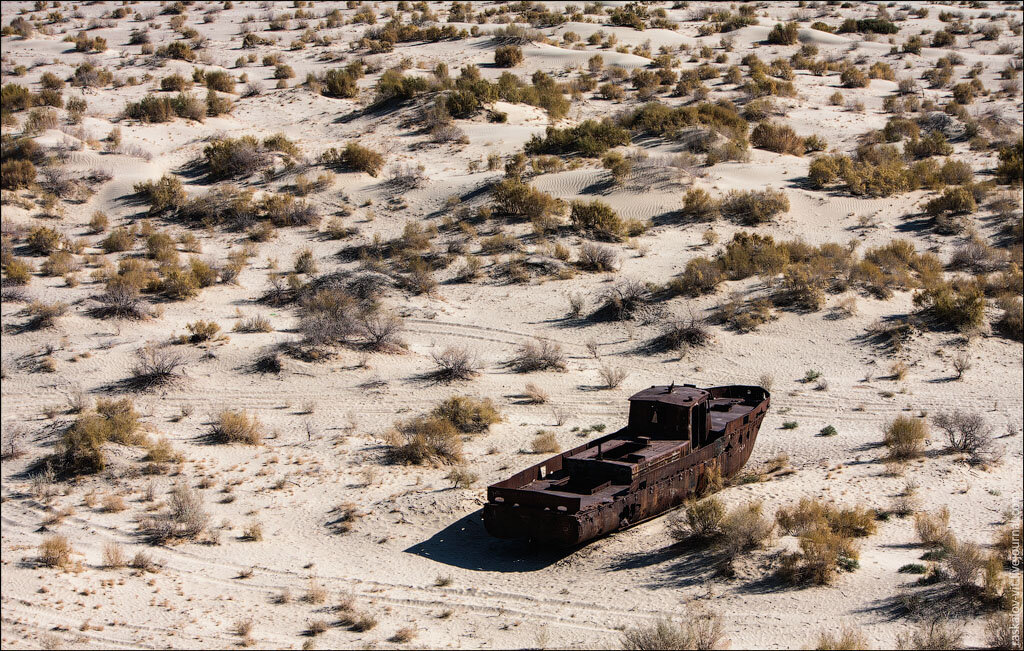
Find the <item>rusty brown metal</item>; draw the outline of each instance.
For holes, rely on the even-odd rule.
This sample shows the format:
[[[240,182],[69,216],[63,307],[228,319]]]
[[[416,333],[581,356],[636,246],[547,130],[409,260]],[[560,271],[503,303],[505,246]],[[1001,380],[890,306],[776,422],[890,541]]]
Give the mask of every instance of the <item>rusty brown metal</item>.
[[[652,386],[631,396],[628,423],[624,428],[547,459],[489,487],[483,514],[486,529],[494,536],[504,538],[524,538],[546,545],[573,546],[658,516],[705,489],[710,471],[716,466],[724,479],[738,472],[750,456],[760,425],[770,404],[770,394],[761,387],[736,385],[700,389],[693,385]]]

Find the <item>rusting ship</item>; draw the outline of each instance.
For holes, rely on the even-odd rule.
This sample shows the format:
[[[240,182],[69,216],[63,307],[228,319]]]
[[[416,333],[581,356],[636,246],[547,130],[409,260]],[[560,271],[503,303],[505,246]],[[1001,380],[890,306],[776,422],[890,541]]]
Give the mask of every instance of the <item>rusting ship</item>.
[[[488,487],[488,501],[483,511],[485,526],[492,535],[502,538],[524,538],[543,545],[573,546],[658,516],[704,490],[710,478],[717,472],[724,478],[734,475],[748,460],[771,397],[762,387],[733,385],[703,389],[687,384],[647,388],[630,397],[628,422],[624,428],[547,459]]]

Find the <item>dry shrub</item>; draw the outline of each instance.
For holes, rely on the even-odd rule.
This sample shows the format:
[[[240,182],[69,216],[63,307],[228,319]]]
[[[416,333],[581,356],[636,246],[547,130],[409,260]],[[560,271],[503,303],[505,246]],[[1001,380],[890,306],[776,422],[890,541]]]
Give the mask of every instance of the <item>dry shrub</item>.
[[[799,538],[800,552],[787,554],[783,557],[779,572],[783,579],[795,584],[807,582],[819,585],[830,584],[838,571],[855,569],[859,553],[852,539],[834,531],[829,526],[819,524]]]
[[[693,612],[687,616],[686,622],[677,623],[664,619],[659,619],[655,623],[626,630],[622,635],[621,648],[635,650],[684,649],[714,649],[720,645],[724,636],[724,628],[720,615],[708,612]]]
[[[31,317],[24,327],[27,330],[37,330],[51,328],[56,324],[57,319],[66,314],[68,310],[68,304],[61,302],[46,303],[39,301],[34,301],[24,308],[24,313]]]
[[[188,340],[192,343],[199,343],[214,340],[220,331],[220,326],[216,323],[211,321],[197,320],[199,321],[187,324],[186,327],[190,334]]]
[[[1014,550],[1019,547],[1022,533],[1024,529],[1024,521],[1019,514],[1014,522],[1011,522],[1001,527],[997,530],[993,546],[997,555],[1007,564],[1011,563]]]
[[[73,475],[93,473],[102,471],[106,465],[102,447],[108,441],[129,445],[135,445],[143,442],[145,438],[138,435],[139,424],[137,415],[130,399],[120,400],[98,400],[96,413],[85,413],[78,417],[75,422],[64,431],[57,446],[57,462],[62,472]]]
[[[142,532],[152,544],[163,544],[197,539],[206,529],[210,516],[204,509],[202,494],[182,482],[175,485],[171,492],[167,511],[161,514],[143,521],[139,526]]]
[[[861,505],[841,509],[813,498],[802,498],[794,508],[781,507],[776,513],[776,520],[780,527],[786,534],[802,536],[820,526],[825,526],[846,537],[862,537],[872,535],[876,529],[874,511]]]
[[[993,435],[992,429],[982,414],[975,412],[963,412],[958,409],[950,413],[939,413],[932,417],[932,423],[945,433],[947,440],[946,449],[953,452],[966,453],[975,458],[980,458],[991,451]]]
[[[954,538],[949,526],[949,519],[950,515],[947,507],[943,507],[934,514],[922,513],[916,514],[914,520],[916,534],[923,545],[932,548],[946,548],[952,545]]]
[[[951,624],[946,620],[938,617],[928,622],[920,624],[916,630],[909,634],[898,634],[896,645],[898,649],[919,650],[942,649],[957,649],[962,648],[964,635],[962,629],[955,624]]]
[[[918,457],[923,453],[924,443],[928,436],[927,424],[924,419],[901,415],[885,426],[883,443],[889,450],[889,458],[895,460],[904,460]]]
[[[130,372],[130,376],[125,382],[127,387],[137,391],[142,391],[154,389],[172,384],[183,377],[178,371],[186,364],[186,360],[181,353],[165,347],[146,346],[137,351],[137,360]]]
[[[125,567],[128,562],[123,548],[120,544],[109,542],[104,545],[103,550],[103,567],[110,569],[119,569]]]
[[[104,496],[102,503],[102,507],[104,511],[113,513],[125,511],[128,508],[122,496],[114,494],[109,494]]]
[[[263,530],[262,525],[258,520],[253,520],[244,527],[241,539],[247,541],[258,542],[263,540]]]
[[[721,534],[721,522],[725,515],[725,507],[716,497],[709,497],[696,501],[690,501],[685,504],[683,510],[674,512],[669,517],[667,527],[670,536],[677,541],[698,540],[710,541],[717,537]]]
[[[547,370],[551,369],[561,371],[566,370],[565,356],[560,345],[548,340],[537,340],[526,342],[517,347],[515,354],[508,364],[517,372],[523,373],[527,372]]]
[[[387,434],[385,440],[389,447],[388,458],[392,464],[417,465],[430,463],[457,464],[462,462],[462,442],[457,428],[447,419],[431,415],[418,417],[399,423],[396,428]]]
[[[401,345],[401,340],[399,336],[403,328],[403,320],[398,316],[392,313],[384,311],[375,311],[361,315],[358,320],[358,329],[360,333],[366,340],[365,346],[371,350],[389,350]]]
[[[721,208],[723,215],[737,219],[740,223],[750,226],[758,225],[768,222],[776,215],[787,212],[791,206],[784,191],[765,190],[761,191],[740,191],[732,190],[722,199]]]
[[[1007,649],[1020,648],[1021,631],[1024,627],[1024,610],[1018,609],[1017,613],[1007,612],[997,613],[990,617],[986,624],[985,630],[987,646],[992,649]]]
[[[490,399],[479,399],[466,396],[454,396],[445,400],[431,411],[431,415],[449,421],[462,433],[479,433],[488,430],[491,425],[501,421],[502,416]]]
[[[138,551],[132,558],[129,564],[130,567],[145,572],[157,572],[158,566],[156,562],[150,554],[144,551]]]
[[[44,539],[39,546],[39,563],[47,567],[56,568],[65,568],[69,566],[71,561],[70,557],[73,552],[71,545],[66,537],[59,535],[51,535]]]
[[[775,523],[762,515],[763,504],[759,501],[754,501],[747,504],[737,506],[729,511],[722,519],[720,524],[721,534],[716,546],[725,556],[728,563],[742,552],[764,547],[771,538]]]
[[[533,383],[527,383],[524,389],[523,395],[526,401],[530,404],[543,404],[548,402],[549,396],[545,390]]]
[[[614,367],[603,363],[598,370],[605,388],[610,389],[617,388],[628,375],[628,371],[619,367]]]
[[[452,482],[454,488],[469,489],[479,479],[479,475],[471,471],[464,467],[460,466],[452,469],[445,477],[445,479]]]
[[[705,346],[711,341],[711,334],[706,324],[702,319],[690,315],[686,317],[672,317],[666,320],[661,327],[661,331],[653,343],[655,348],[676,351]]]
[[[675,293],[691,296],[698,296],[713,293],[726,278],[721,266],[717,262],[702,256],[690,260],[681,274],[670,281],[669,288]]]
[[[601,272],[610,271],[614,271],[617,266],[617,255],[614,250],[609,247],[590,243],[584,243],[580,249],[577,265],[582,269]]]
[[[973,589],[977,578],[985,566],[986,560],[979,546],[973,543],[953,540],[947,549],[944,563],[950,577],[960,589],[965,590]]]
[[[824,631],[819,633],[814,648],[819,651],[859,651],[871,649],[867,636],[863,632],[856,628],[845,626],[837,633]]]
[[[225,179],[249,176],[263,169],[270,161],[267,151],[254,136],[243,136],[239,138],[220,138],[214,140],[204,148],[203,154],[210,177],[216,179]]]
[[[557,441],[556,435],[553,431],[543,430],[537,433],[531,443],[531,450],[533,454],[548,453],[554,454],[560,452],[561,448]]]
[[[815,499],[803,498],[796,507],[778,509],[775,519],[784,533],[798,535],[801,551],[785,555],[779,571],[782,578],[792,583],[826,584],[831,582],[838,571],[852,571],[858,567],[858,550],[853,538],[868,536],[876,532],[875,512],[862,506],[840,509]]]
[[[598,297],[599,307],[590,317],[594,319],[625,320],[632,319],[649,306],[652,299],[651,291],[644,283],[632,279],[628,279],[620,282],[602,292]]]
[[[431,375],[435,380],[443,382],[462,381],[469,380],[477,374],[477,362],[473,354],[463,347],[449,347],[439,353],[432,353],[432,358],[436,367]]]
[[[713,220],[719,215],[720,207],[720,203],[715,199],[704,189],[695,187],[688,190],[684,196],[682,212],[684,216],[699,220]]]
[[[281,356],[276,350],[270,349],[266,349],[257,355],[250,367],[253,372],[260,373],[270,373],[279,374],[283,369],[283,365]]]
[[[263,426],[256,416],[251,416],[244,411],[224,410],[217,415],[216,422],[211,426],[210,437],[215,443],[240,443],[250,445],[258,445],[262,443],[263,435]]]
[[[273,329],[269,319],[261,315],[254,316],[242,319],[235,324],[232,331],[244,333],[262,333],[271,332]]]

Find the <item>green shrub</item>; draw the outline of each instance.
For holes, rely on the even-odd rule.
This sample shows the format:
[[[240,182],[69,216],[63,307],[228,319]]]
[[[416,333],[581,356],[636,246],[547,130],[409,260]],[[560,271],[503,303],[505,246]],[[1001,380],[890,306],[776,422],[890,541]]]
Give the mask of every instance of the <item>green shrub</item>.
[[[382,105],[390,103],[407,101],[430,90],[433,84],[426,78],[413,75],[403,75],[399,69],[388,69],[378,80],[375,90],[374,105]]]
[[[356,82],[358,77],[348,69],[337,68],[326,71],[321,80],[321,94],[328,97],[341,98],[350,98],[355,97],[358,93],[358,88]]]
[[[672,139],[680,136],[686,128],[697,126],[705,126],[732,139],[745,140],[748,132],[748,122],[731,107],[716,104],[702,103],[696,106],[672,107],[656,102],[650,102],[621,116],[618,121],[621,126],[640,132]]]
[[[563,208],[562,202],[550,195],[534,188],[530,185],[519,180],[508,178],[498,183],[492,189],[492,195],[497,209],[505,214],[530,220],[540,220],[560,212]]]
[[[26,244],[31,251],[38,255],[48,255],[61,248],[66,244],[66,238],[59,232],[52,228],[44,226],[36,226],[30,232],[26,240]]]
[[[1005,184],[1020,185],[1024,176],[1024,139],[1019,138],[1016,144],[1009,146],[999,148],[999,163],[996,172],[999,182]]]
[[[34,270],[33,266],[30,261],[12,257],[8,261],[5,255],[5,261],[3,267],[5,285],[24,285],[28,283]]]
[[[705,257],[697,257],[688,261],[683,273],[670,282],[670,288],[678,293],[690,296],[696,296],[713,293],[725,278],[720,265],[716,262]]]
[[[911,138],[904,146],[904,152],[906,156],[913,158],[926,158],[932,156],[947,156],[953,152],[953,147],[949,144],[945,135],[940,131],[935,130],[928,133],[924,136],[920,138]]]
[[[544,137],[535,134],[526,144],[525,150],[528,155],[546,154],[563,155],[578,155],[586,157],[599,157],[609,149],[618,146],[629,144],[630,138],[627,131],[608,120],[600,121],[588,120],[576,126],[564,130],[549,126]]]
[[[786,24],[778,23],[773,27],[769,33],[767,40],[768,44],[787,45],[792,45],[797,43],[798,31],[798,25],[794,22],[790,22]]]
[[[228,72],[221,70],[211,70],[209,71],[203,71],[202,78],[205,85],[209,89],[221,92],[230,93],[234,93],[234,80]]]
[[[191,89],[193,82],[178,74],[174,74],[161,79],[160,86],[162,91],[175,91],[179,92]]]
[[[933,320],[938,327],[947,328],[962,332],[973,330],[983,326],[985,315],[985,301],[983,288],[974,282],[954,282],[934,281],[914,295],[914,303],[922,308],[923,312]]]
[[[430,412],[431,416],[444,419],[452,423],[462,433],[477,433],[486,431],[491,425],[501,421],[502,416],[490,399],[478,399],[465,396],[454,396],[441,403]]]
[[[381,153],[354,143],[349,143],[343,150],[339,151],[334,148],[329,149],[320,156],[320,162],[330,167],[338,167],[362,171],[376,177],[382,169],[384,164],[384,157]]]
[[[622,220],[614,210],[605,202],[598,200],[588,202],[580,201],[571,201],[570,221],[577,230],[593,234],[605,238],[616,239],[622,236],[625,230]]]
[[[189,44],[181,40],[177,40],[170,43],[157,49],[156,54],[163,57],[177,59],[191,62],[195,60],[195,55]]]
[[[130,102],[124,106],[123,115],[127,118],[152,123],[160,123],[170,121],[176,115],[173,100],[168,97],[161,97],[149,94],[137,102]]]
[[[157,214],[171,210],[176,210],[185,204],[186,196],[181,179],[174,174],[165,174],[157,181],[138,182],[134,186],[134,191],[144,200],[150,204],[149,215]]]
[[[496,49],[494,57],[494,62],[497,67],[502,68],[510,68],[519,65],[524,59],[523,53],[520,47],[512,45],[501,46]]]
[[[458,429],[447,419],[435,416],[421,416],[400,423],[384,438],[389,446],[388,457],[393,464],[416,465],[430,463],[457,464],[462,462],[462,444]]]
[[[669,535],[677,541],[685,541],[689,540],[708,541],[715,539],[721,534],[721,523],[726,514],[725,507],[718,498],[712,496],[702,499],[685,503],[684,510],[675,512],[669,516],[667,527]]]
[[[14,190],[30,186],[34,183],[36,176],[36,168],[29,160],[12,160],[3,162],[0,168],[0,183],[3,189]]]
[[[3,86],[0,90],[0,108],[4,113],[21,111],[32,107],[35,103],[33,94],[25,87],[18,84],[8,83]]]
[[[869,82],[869,77],[865,72],[854,66],[849,66],[841,73],[840,80],[843,86],[847,88],[857,88],[866,87]]]
[[[122,227],[118,227],[109,233],[107,237],[100,241],[100,245],[105,253],[123,252],[131,249],[133,245],[135,236],[129,229]]]
[[[888,20],[883,18],[857,19],[848,18],[844,20],[838,29],[838,33],[850,33],[854,32],[884,34],[894,34],[900,30],[895,24]]]
[[[258,140],[252,136],[243,136],[239,138],[222,138],[214,140],[204,148],[203,153],[210,176],[216,179],[242,177],[249,176],[261,170],[268,162],[266,152],[262,149]]]
[[[767,222],[777,215],[788,211],[790,206],[788,198],[783,191],[766,190],[762,191],[742,191],[732,190],[723,199],[721,203],[721,210],[724,215],[735,218],[745,225],[757,225]]]
[[[966,187],[951,187],[944,190],[942,195],[931,200],[925,205],[925,212],[934,217],[947,214],[970,214],[976,212],[977,206],[973,193]]]
[[[798,136],[792,128],[787,125],[777,125],[766,122],[761,122],[751,132],[750,141],[753,146],[770,151],[801,156],[805,150],[804,139]]]

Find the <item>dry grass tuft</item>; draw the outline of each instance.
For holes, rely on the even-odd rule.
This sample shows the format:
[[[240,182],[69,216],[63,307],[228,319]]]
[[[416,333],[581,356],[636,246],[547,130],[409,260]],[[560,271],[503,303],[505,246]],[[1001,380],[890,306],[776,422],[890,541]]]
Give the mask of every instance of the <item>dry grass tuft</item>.
[[[660,619],[654,623],[629,629],[622,634],[621,647],[625,649],[636,650],[677,649],[713,649],[719,647],[724,636],[724,628],[720,615],[708,612],[695,612],[688,615],[686,621],[678,623],[665,619]]]
[[[46,537],[39,546],[39,562],[46,567],[57,568],[67,568],[71,562],[70,558],[73,551],[70,543],[66,537],[59,535],[54,535]]]
[[[531,443],[531,452],[535,454],[546,453],[554,454],[560,452],[561,448],[557,441],[556,435],[553,431],[543,430],[537,433]]]
[[[928,434],[927,424],[924,419],[901,415],[885,426],[883,443],[889,450],[889,458],[895,460],[904,460],[918,457],[923,454],[924,442],[927,438]]]
[[[255,416],[251,416],[244,411],[224,410],[216,418],[216,422],[211,426],[210,437],[214,442],[231,444],[236,443],[251,445],[258,445],[262,443],[263,435],[263,425]]]

